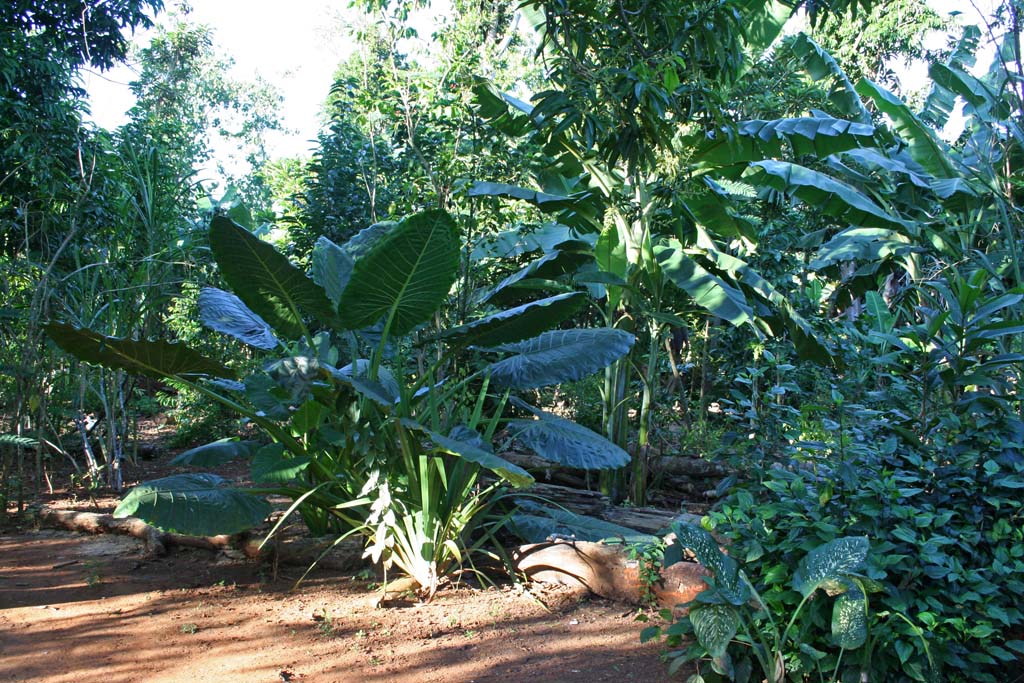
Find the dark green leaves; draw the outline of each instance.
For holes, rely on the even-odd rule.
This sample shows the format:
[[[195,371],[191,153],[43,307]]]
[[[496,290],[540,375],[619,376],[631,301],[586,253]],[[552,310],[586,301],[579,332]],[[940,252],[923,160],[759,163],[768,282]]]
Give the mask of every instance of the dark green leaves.
[[[740,579],[738,562],[720,550],[718,542],[706,531],[691,524],[683,523],[676,523],[671,526],[679,545],[693,551],[699,563],[714,574],[715,586],[714,592],[718,594],[719,600],[723,599],[733,605],[743,605],[750,597],[749,587]]]
[[[182,474],[146,482],[132,489],[122,500],[114,512],[115,517],[122,518],[135,515],[152,525],[169,532],[198,536],[207,536],[238,533],[259,525],[269,515],[271,508],[267,501],[242,490],[225,487],[226,481],[221,477],[210,474]]]
[[[270,245],[227,218],[217,215],[210,225],[210,245],[223,277],[245,305],[279,332],[293,339],[305,335],[304,315],[310,315],[329,325],[336,319],[331,303],[322,289]]]
[[[47,334],[63,349],[81,360],[158,379],[173,377],[188,379],[204,376],[234,377],[234,373],[216,361],[204,357],[185,345],[160,341],[135,340],[107,337],[85,329],[79,329],[63,323],[48,323],[45,327]]]
[[[753,183],[770,187],[780,192],[791,195],[831,216],[851,225],[906,230],[908,225],[902,220],[888,213],[865,195],[851,186],[809,168],[786,162],[766,160],[751,164],[751,174],[747,179]]]
[[[623,467],[631,461],[628,453],[602,436],[573,422],[517,402],[517,404],[530,410],[538,419],[516,419],[507,423],[510,433],[546,460],[581,469],[603,469]]]
[[[336,305],[349,281],[354,267],[354,260],[350,253],[325,237],[321,236],[317,241],[314,247],[312,257],[312,275],[314,282],[321,286],[330,300]]]
[[[586,301],[586,295],[581,292],[573,292],[561,294],[493,314],[486,317],[446,331],[442,337],[461,345],[493,346],[502,343],[514,342],[534,336],[566,319],[576,313]]]
[[[215,467],[237,459],[250,457],[258,446],[258,442],[252,441],[241,441],[236,438],[225,438],[220,440],[191,449],[181,453],[170,461],[169,465],[183,465],[203,467]]]
[[[457,228],[449,215],[442,211],[429,211],[409,217],[387,232],[367,254],[357,260],[350,280],[340,298],[339,309],[342,324],[347,329],[359,329],[371,326],[383,318],[389,325],[390,334],[403,335],[430,318],[447,295],[456,277],[460,247]]]
[[[597,542],[607,540],[616,540],[633,544],[656,543],[658,539],[654,536],[639,533],[635,530],[596,518],[577,514],[566,510],[539,504],[531,499],[517,499],[517,512],[513,515],[512,524],[515,533],[526,543],[540,543],[554,535],[570,537],[580,541]]]
[[[536,388],[563,382],[575,381],[602,369],[628,353],[635,339],[632,334],[608,328],[557,330],[547,332],[527,341],[495,347],[489,350],[511,353],[509,357],[493,364],[490,369],[492,381],[499,385],[517,389]]]
[[[265,446],[257,452],[252,462],[251,471],[253,480],[258,483],[288,483],[297,477],[309,466],[311,459],[307,456],[299,456],[285,457],[286,452],[282,444],[274,443]]]
[[[737,326],[750,322],[754,314],[741,292],[709,272],[686,253],[679,241],[674,239],[655,248],[655,256],[664,273],[673,283],[692,297],[695,303],[709,312]]]
[[[737,124],[735,131],[727,128],[721,131],[717,137],[701,142],[691,160],[703,166],[720,166],[776,158],[789,152],[784,148],[787,144],[795,157],[810,156],[820,159],[853,148],[874,146],[874,127],[868,124],[851,122],[826,116],[809,116],[809,117],[743,121]]]

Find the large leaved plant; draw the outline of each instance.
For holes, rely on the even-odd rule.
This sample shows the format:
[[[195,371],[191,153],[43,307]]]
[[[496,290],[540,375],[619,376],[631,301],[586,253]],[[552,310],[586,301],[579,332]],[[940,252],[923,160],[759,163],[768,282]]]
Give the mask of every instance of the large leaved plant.
[[[598,371],[628,352],[634,338],[618,330],[551,330],[586,303],[583,294],[566,293],[499,310],[454,328],[439,329],[440,312],[456,282],[462,240],[454,220],[444,211],[425,211],[398,222],[374,225],[340,246],[321,237],[313,253],[311,278],[255,235],[222,216],[213,219],[209,241],[223,277],[233,292],[208,287],[200,296],[200,314],[206,327],[234,337],[265,358],[262,370],[239,379],[231,369],[178,343],[113,338],[54,322],[47,331],[62,348],[87,361],[188,385],[233,409],[260,429],[263,438],[253,441],[223,440],[180,455],[177,464],[206,466],[237,458],[249,459],[255,488],[237,488],[209,474],[183,474],[145,483],[129,492],[114,514],[138,516],[162,528],[188,534],[235,533],[261,524],[271,510],[266,495],[285,496],[292,501],[285,518],[296,511],[315,534],[363,535],[370,558],[412,576],[429,598],[446,575],[459,568],[508,516],[489,515],[507,487],[526,488],[534,481],[526,471],[496,455],[492,446],[511,391],[557,383]],[[591,470],[623,466],[628,454],[596,434],[533,408],[535,419],[514,419],[503,432],[519,437],[544,457]]]

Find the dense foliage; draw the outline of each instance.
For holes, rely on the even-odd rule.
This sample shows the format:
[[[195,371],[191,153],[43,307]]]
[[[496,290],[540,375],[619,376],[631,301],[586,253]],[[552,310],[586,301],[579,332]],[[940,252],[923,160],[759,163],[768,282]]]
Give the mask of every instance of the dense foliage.
[[[687,615],[645,632],[668,637],[672,666],[698,666],[694,680],[1002,680],[1024,651],[1020,594],[1024,425],[1018,393],[1022,348],[1020,165],[1023,151],[1019,1],[1001,2],[983,26],[933,13],[923,2],[643,1],[460,3],[431,38],[429,56],[410,50],[409,14],[426,2],[365,2],[354,54],[338,67],[313,159],[267,160],[261,134],[278,126],[272,88],[229,80],[212,31],[173,16],[138,53],[137,105],[123,129],[105,132],[84,124],[77,68],[107,68],[128,54],[127,30],[150,26],[160,2],[76,3],[33,0],[0,8],[0,289],[0,397],[0,498],[21,503],[64,463],[93,484],[120,488],[139,412],[174,407],[211,418],[183,425],[182,440],[218,440],[181,454],[174,464],[196,468],[248,457],[255,488],[235,488],[207,473],[187,472],[133,488],[119,510],[189,533],[235,532],[259,524],[270,511],[262,496],[281,493],[314,534],[363,535],[370,558],[416,577],[426,598],[484,548],[500,557],[499,529],[526,529],[551,511],[517,512],[512,490],[533,478],[500,456],[514,442],[551,461],[601,473],[586,481],[624,503],[670,500],[706,512],[703,529],[679,526],[661,561],[670,564],[690,550],[715,576]],[[692,453],[715,461],[731,471],[709,500],[658,487],[667,460]],[[201,185],[219,135],[251,169],[229,189]],[[893,59],[926,59],[928,83],[899,84]],[[937,28],[948,33],[945,49],[926,51],[923,38]],[[990,66],[975,63],[986,44],[996,53]]]

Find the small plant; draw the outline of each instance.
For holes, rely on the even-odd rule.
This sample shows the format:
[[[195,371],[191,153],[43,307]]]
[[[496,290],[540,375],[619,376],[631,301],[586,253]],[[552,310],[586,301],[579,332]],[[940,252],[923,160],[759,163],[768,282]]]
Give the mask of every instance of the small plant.
[[[180,627],[180,632],[183,634],[194,634],[198,632],[199,628],[197,624],[189,622],[184,624]]]
[[[83,565],[86,571],[85,582],[89,588],[98,588],[102,583],[102,578],[99,572],[99,566],[97,562],[89,560],[85,562]]]
[[[813,550],[801,560],[790,581],[790,589],[800,596],[799,604],[789,613],[778,613],[769,606],[736,561],[721,551],[716,540],[706,531],[689,524],[674,524],[676,539],[666,551],[666,566],[681,559],[683,548],[692,550],[701,564],[713,572],[706,589],[687,605],[688,614],[666,628],[654,626],[643,629],[642,641],[666,636],[669,647],[681,645],[686,635],[696,638],[686,648],[668,653],[670,673],[675,673],[686,662],[708,659],[714,673],[740,683],[763,680],[772,683],[796,680],[813,673],[828,681],[837,680],[844,654],[862,647],[868,638],[868,595],[873,585],[863,574],[869,547],[866,537],[839,538]],[[822,605],[820,591],[833,597],[831,616],[831,636],[840,653],[835,655],[816,649],[805,638],[816,626]],[[661,616],[671,621],[671,611],[666,610]],[[755,665],[761,673],[754,677]],[[696,680],[705,680],[698,672]]]

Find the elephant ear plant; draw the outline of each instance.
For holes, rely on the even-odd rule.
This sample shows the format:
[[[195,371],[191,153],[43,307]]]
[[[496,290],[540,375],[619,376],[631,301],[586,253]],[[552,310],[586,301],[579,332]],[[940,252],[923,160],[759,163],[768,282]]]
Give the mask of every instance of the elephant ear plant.
[[[404,572],[419,582],[422,597],[431,598],[444,577],[459,569],[507,518],[493,509],[509,487],[525,488],[534,481],[526,471],[494,454],[492,442],[511,391],[563,382],[600,370],[629,352],[633,336],[616,330],[550,330],[585,305],[584,293],[567,292],[496,312],[454,328],[437,330],[439,311],[456,281],[461,239],[453,219],[443,211],[430,211],[366,229],[342,246],[321,237],[313,254],[312,279],[270,246],[225,217],[212,220],[210,246],[231,292],[207,287],[200,297],[200,316],[207,327],[236,338],[266,357],[261,370],[245,377],[183,345],[170,342],[111,338],[61,323],[48,324],[48,334],[62,348],[85,361],[186,384],[235,411],[263,431],[260,441],[222,440],[179,455],[173,463],[207,467],[238,458],[249,459],[255,488],[235,488],[214,474],[180,474],[140,484],[125,496],[114,515],[136,515],[163,529],[196,535],[236,533],[261,524],[271,511],[266,495],[284,496],[292,501],[285,518],[297,512],[315,535],[363,535],[371,560]],[[506,430],[546,458],[588,469],[623,467],[629,456],[599,435],[525,404],[534,417],[509,421]],[[468,368],[452,362],[464,358],[480,359]]]

